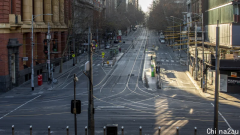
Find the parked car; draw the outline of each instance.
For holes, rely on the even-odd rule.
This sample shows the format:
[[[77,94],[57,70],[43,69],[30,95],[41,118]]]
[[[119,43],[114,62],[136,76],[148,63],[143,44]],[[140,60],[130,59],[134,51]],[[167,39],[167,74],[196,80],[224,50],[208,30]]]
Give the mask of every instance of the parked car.
[[[110,48],[110,44],[107,44],[105,47],[105,49],[109,49]]]
[[[163,45],[165,42],[165,40],[161,39],[160,41]]]
[[[131,30],[136,31],[138,29],[135,27]]]

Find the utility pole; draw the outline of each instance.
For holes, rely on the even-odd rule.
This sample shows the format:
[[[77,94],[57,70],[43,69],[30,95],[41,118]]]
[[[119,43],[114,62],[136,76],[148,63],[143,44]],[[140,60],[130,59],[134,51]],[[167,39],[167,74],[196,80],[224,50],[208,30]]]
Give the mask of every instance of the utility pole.
[[[205,81],[205,75],[204,70],[205,72],[205,66],[204,51],[204,26],[203,21],[204,23],[203,18],[203,12],[202,15],[202,88],[204,93],[206,90],[205,83],[208,83],[206,82]]]
[[[89,59],[90,66],[88,67],[90,67],[89,72],[89,96],[88,111],[88,135],[93,135],[95,134],[94,113],[94,108],[93,93],[93,80],[92,65],[92,51],[91,40],[92,42],[91,35],[91,27],[89,27],[88,39],[88,43]]]
[[[100,51],[100,43],[98,43],[98,27],[96,31],[97,35],[97,43],[95,44],[98,44],[99,48]],[[97,47],[96,48],[97,50]]]
[[[34,69],[33,58],[34,60],[33,51],[34,46],[33,37],[33,23],[34,15],[32,15],[32,38],[31,36],[32,43],[31,48],[32,46],[31,50],[32,48],[31,54],[32,52],[32,57],[31,70],[32,68],[31,81],[32,91],[34,91]]]
[[[218,109],[219,93],[219,64],[220,66],[219,57],[219,49],[218,51],[219,45],[219,20],[217,21],[216,34],[216,54],[215,69],[215,74],[216,72],[215,79],[215,95],[214,110],[214,129],[216,132],[216,134],[214,135],[218,135]]]
[[[174,18],[173,16],[173,41],[172,39],[173,43],[172,43],[173,45],[175,40],[174,39],[175,38],[174,33]]]
[[[48,52],[48,69],[49,77],[50,79],[50,73],[51,75],[50,70],[50,42],[51,38],[50,31],[50,26],[48,22],[48,31],[47,38]]]
[[[181,48],[182,44],[181,46],[182,41],[181,40],[182,40],[181,35],[181,25],[183,24],[180,23],[180,46],[179,55],[179,59],[180,61],[181,53]]]
[[[187,68],[189,72],[189,48],[190,43],[190,39],[189,35],[190,37],[189,31],[190,33],[190,23],[188,26],[188,38],[187,51]]]
[[[73,66],[75,66],[75,57],[77,57],[76,55],[75,46],[75,38],[73,36],[72,40],[73,48],[73,54],[76,56],[74,57],[73,58]]]
[[[198,59],[197,50],[198,52],[197,47],[197,25],[195,21],[195,78],[193,79],[198,80],[197,78],[199,77],[197,77],[198,73]]]

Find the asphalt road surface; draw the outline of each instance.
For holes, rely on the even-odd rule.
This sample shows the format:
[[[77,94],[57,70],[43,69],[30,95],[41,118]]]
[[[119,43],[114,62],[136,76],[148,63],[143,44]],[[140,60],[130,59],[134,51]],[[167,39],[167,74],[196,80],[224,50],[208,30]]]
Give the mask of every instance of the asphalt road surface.
[[[142,135],[157,135],[159,125],[163,135],[174,135],[178,126],[180,130],[180,135],[194,135],[194,127],[197,127],[199,135],[207,135],[207,129],[213,127],[213,119],[214,113],[213,102],[202,97],[186,73],[187,66],[180,65],[176,52],[164,44],[160,44],[156,32],[143,28],[139,28],[136,32],[126,38],[126,43],[121,45],[122,49],[125,53],[116,65],[112,67],[101,67],[102,58],[96,53],[94,57],[93,73],[95,117],[95,135],[103,135],[103,127],[109,124],[118,124],[118,130],[121,135],[121,127],[124,126],[124,135],[135,135],[139,134],[139,127],[142,126]],[[59,83],[54,90],[44,90],[38,93],[34,93],[30,95],[19,94],[18,96],[1,96],[0,101],[0,135],[10,135],[12,131],[10,126],[15,125],[15,135],[29,135],[29,126],[33,125],[33,135],[47,135],[47,126],[51,126],[51,135],[66,135],[66,126],[69,126],[70,134],[74,135],[74,116],[70,111],[70,103],[73,98],[73,74],[76,74],[79,80],[77,83],[77,99],[82,100],[82,113],[77,115],[78,130],[78,134],[84,134],[84,129],[88,122],[88,78],[82,73],[83,63],[87,60],[82,58],[82,62],[59,78]],[[160,46],[157,55],[161,60],[161,65],[163,86],[162,89],[149,89],[144,86],[142,80],[142,74],[145,55],[145,49],[146,45],[150,45]],[[219,105],[219,129],[226,130],[230,127],[236,130],[240,130],[239,121],[240,123],[239,103],[234,102],[232,103]],[[134,45],[132,46],[132,40],[134,40]]]

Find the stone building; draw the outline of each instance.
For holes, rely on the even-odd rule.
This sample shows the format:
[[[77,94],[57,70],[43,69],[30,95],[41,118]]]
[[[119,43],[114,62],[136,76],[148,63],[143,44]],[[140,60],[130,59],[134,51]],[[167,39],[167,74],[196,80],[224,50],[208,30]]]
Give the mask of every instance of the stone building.
[[[6,91],[27,81],[32,78],[31,77],[31,26],[32,14],[35,17],[33,25],[34,29],[33,38],[34,44],[33,48],[34,60],[34,74],[35,76],[41,73],[46,64],[46,56],[43,51],[44,47],[43,42],[46,37],[47,32],[48,28],[48,24],[50,24],[51,30],[51,39],[57,41],[57,52],[51,54],[51,59],[61,57],[61,53],[65,46],[68,33],[68,26],[71,19],[71,0],[5,0],[0,1],[0,69],[0,91]],[[50,49],[52,50],[52,43],[51,41]],[[54,14],[52,15],[44,15],[42,14]]]

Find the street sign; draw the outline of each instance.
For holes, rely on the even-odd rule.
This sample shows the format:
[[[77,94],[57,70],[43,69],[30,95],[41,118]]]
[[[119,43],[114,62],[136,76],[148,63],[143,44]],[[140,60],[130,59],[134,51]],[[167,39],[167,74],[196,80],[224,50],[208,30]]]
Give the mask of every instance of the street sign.
[[[103,57],[105,54],[103,51],[102,53]]]
[[[75,57],[75,54],[72,54],[72,57]]]
[[[47,60],[47,63],[50,63],[50,60]]]

